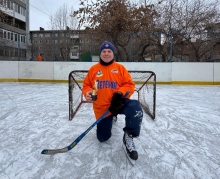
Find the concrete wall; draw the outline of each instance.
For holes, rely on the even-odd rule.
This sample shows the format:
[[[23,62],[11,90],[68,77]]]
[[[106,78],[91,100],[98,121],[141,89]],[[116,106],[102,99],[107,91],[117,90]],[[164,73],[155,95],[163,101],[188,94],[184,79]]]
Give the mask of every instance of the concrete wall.
[[[136,63],[124,62],[123,64],[128,70],[147,71],[153,71],[156,75],[157,83],[170,84],[203,84],[220,85],[220,63],[217,62],[213,63],[206,63],[198,62],[200,63],[178,62],[169,63],[155,62],[144,62]],[[69,73],[74,70],[88,70],[92,65],[98,62],[50,62],[42,61],[44,62],[32,61],[0,61],[0,81],[8,81],[31,82],[67,82]]]

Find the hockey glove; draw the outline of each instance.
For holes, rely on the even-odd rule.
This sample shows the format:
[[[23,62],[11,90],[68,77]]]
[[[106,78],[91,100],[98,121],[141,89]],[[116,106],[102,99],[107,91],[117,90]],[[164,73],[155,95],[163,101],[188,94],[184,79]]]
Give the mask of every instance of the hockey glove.
[[[123,94],[120,92],[115,92],[113,95],[109,109],[109,110],[112,114],[113,116],[117,116],[117,115],[122,108],[124,104],[123,103],[123,97],[122,99]]]

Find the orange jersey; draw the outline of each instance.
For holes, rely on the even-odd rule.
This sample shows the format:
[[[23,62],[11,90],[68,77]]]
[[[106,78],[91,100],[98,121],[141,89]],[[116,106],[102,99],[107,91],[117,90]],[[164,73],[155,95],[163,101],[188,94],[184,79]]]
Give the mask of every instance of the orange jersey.
[[[109,108],[114,91],[115,92],[119,91],[123,93],[124,95],[127,91],[131,91],[127,97],[128,99],[134,92],[135,85],[131,77],[126,68],[122,65],[116,62],[114,62],[110,65],[106,66],[104,66],[99,63],[98,63],[91,67],[83,82],[83,87],[82,91],[84,96],[86,96],[86,93],[92,89],[93,89],[94,84],[97,83],[98,90],[97,91],[97,100],[93,102],[93,107],[96,118],[97,119]],[[111,114],[109,112],[109,114],[107,116]]]

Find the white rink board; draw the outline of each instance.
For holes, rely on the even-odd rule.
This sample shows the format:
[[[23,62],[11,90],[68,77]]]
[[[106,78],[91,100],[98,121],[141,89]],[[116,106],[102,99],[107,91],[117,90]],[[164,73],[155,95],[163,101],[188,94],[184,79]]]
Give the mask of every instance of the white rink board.
[[[172,64],[172,81],[203,81],[212,82],[213,80],[213,63],[206,63],[198,62],[200,63],[186,62],[181,62],[177,63],[175,62],[173,63]]]
[[[146,71],[153,71],[156,75],[156,81],[159,82],[171,83],[174,82],[206,82],[210,83],[214,82],[216,83],[220,83],[220,63],[216,62],[215,63],[195,62],[176,62],[170,63],[154,62],[137,62],[139,63],[131,62],[119,62],[122,64],[129,70]],[[68,76],[71,71],[76,70],[88,70],[92,65],[98,62],[50,62],[42,61],[44,62],[32,61],[0,61],[0,81],[15,80],[26,80],[24,79],[32,80],[30,79],[37,80],[68,80]]]
[[[171,73],[172,69],[172,63],[165,63],[157,62],[151,63],[153,62],[146,63],[148,62],[140,62],[136,63],[124,62],[125,63],[120,63],[123,64],[128,70],[147,71],[153,71],[156,75],[157,81],[164,82],[170,82],[172,81],[172,77]]]
[[[0,61],[0,79],[3,78],[13,79],[17,79],[18,77],[18,63],[20,62],[16,61]]]
[[[47,79],[53,80],[54,78],[54,63],[52,62],[34,62],[22,61],[20,62],[19,63],[19,74],[18,78],[21,79],[42,79],[49,80]]]
[[[68,76],[71,71],[78,70],[88,70],[92,65],[98,63],[96,62],[54,62],[54,71],[55,71],[54,75],[54,79],[57,80],[67,80],[68,78]]]
[[[214,66],[214,81],[216,82],[220,82],[220,63],[215,63]]]

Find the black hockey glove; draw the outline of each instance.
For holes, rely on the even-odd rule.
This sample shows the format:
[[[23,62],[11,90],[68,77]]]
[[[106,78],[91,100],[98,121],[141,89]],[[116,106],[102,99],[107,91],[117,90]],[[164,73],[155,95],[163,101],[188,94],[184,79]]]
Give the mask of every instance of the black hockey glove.
[[[109,110],[112,114],[113,116],[117,116],[117,115],[122,108],[124,104],[123,103],[123,97],[122,99],[123,94],[120,92],[115,92],[113,95],[109,109]]]

